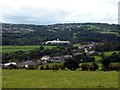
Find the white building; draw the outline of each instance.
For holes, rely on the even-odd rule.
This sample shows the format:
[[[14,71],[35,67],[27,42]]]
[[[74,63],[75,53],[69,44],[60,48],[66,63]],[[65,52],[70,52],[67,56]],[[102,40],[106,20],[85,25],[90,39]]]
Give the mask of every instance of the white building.
[[[68,41],[60,41],[58,38],[57,40],[49,41],[45,42],[45,44],[70,44],[70,42]]]
[[[50,56],[44,56],[40,59],[43,61],[48,61],[50,58]]]
[[[11,62],[9,63],[5,63],[4,66],[9,66],[10,64],[15,65],[17,64],[15,62]]]
[[[96,52],[93,50],[88,53],[92,54],[95,54]]]

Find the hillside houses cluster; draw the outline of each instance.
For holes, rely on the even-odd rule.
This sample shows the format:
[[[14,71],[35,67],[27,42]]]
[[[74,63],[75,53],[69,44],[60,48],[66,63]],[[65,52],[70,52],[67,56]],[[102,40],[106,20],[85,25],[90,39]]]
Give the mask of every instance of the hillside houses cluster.
[[[26,68],[30,65],[34,65],[35,66],[44,64],[53,63],[61,63],[66,61],[64,60],[73,56],[71,55],[65,55],[63,56],[57,56],[53,57],[47,56],[43,56],[42,58],[35,61],[30,60],[26,61],[18,62],[12,62],[1,64],[1,67],[9,67],[7,66],[12,65],[23,68],[24,66]]]
[[[13,65],[20,67],[28,67],[28,65],[35,65],[33,66],[38,65],[52,63],[64,63],[66,59],[71,58],[76,55],[80,55],[83,54],[76,50],[73,50],[71,54],[58,56],[51,57],[51,56],[46,55],[41,58],[37,60],[32,60],[24,61],[24,60],[20,62],[12,62],[1,64],[1,66],[8,66],[12,64]],[[90,54],[91,55],[97,54],[96,53],[96,51],[94,49],[95,45],[97,45],[97,43],[92,42],[94,43],[87,45],[79,47],[83,50],[83,52]]]
[[[94,49],[97,44],[98,46],[98,43],[92,42],[91,44],[82,46],[78,48],[80,48],[83,49],[85,53],[87,53],[91,55],[98,53],[94,50]]]
[[[11,24],[3,24],[2,27],[3,25],[2,29],[2,33],[27,33],[34,32],[34,30],[33,29],[29,27],[29,28],[24,27],[20,27],[14,26]]]

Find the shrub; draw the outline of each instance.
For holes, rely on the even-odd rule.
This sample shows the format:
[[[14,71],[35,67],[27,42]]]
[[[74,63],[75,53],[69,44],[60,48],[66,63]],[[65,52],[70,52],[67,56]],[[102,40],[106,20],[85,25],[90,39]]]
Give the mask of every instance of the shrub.
[[[82,71],[88,71],[90,66],[90,64],[82,64],[81,67]]]
[[[58,69],[63,70],[64,69],[64,65],[58,65]]]
[[[66,71],[70,70],[68,68],[64,68],[65,72]]]
[[[120,71],[120,64],[110,64],[109,66],[109,70],[113,71],[114,70]]]
[[[64,67],[65,67],[71,70],[75,70],[75,69],[79,68],[79,62],[76,60],[72,58],[70,58],[66,59],[66,61],[64,63]]]
[[[45,70],[50,70],[50,69],[49,65],[46,65]]]
[[[92,63],[89,68],[91,71],[94,71],[100,67],[95,63]]]
[[[11,64],[7,67],[10,69],[17,69],[16,65]]]
[[[36,65],[27,65],[29,66],[25,68],[28,70],[33,70],[37,69]]]
[[[2,69],[9,69],[9,67],[7,66],[3,66]]]
[[[111,62],[110,57],[108,56],[104,56],[103,58],[102,56],[101,64],[102,62],[102,67],[104,71],[108,71],[109,70],[109,66]]]
[[[59,70],[58,65],[53,65],[52,68],[52,70],[58,70],[58,68]]]
[[[44,70],[44,66],[42,66],[41,65],[40,70]]]

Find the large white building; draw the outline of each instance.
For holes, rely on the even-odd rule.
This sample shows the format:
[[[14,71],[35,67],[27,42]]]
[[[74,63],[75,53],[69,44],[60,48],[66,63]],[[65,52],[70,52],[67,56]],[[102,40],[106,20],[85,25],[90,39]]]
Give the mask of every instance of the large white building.
[[[45,44],[70,44],[70,42],[68,41],[60,41],[58,38],[57,40],[49,41],[45,42]]]
[[[4,66],[9,66],[10,64],[15,65],[17,64],[14,62],[8,62],[10,63],[5,63]]]

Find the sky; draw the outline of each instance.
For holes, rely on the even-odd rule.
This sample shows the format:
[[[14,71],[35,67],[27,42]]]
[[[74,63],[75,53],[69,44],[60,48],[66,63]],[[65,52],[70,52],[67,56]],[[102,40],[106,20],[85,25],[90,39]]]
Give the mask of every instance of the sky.
[[[0,0],[0,22],[8,23],[25,24],[37,24],[41,25],[47,24],[66,23],[85,23],[89,22],[94,23],[104,23],[117,24],[118,22],[118,4],[119,0]]]

